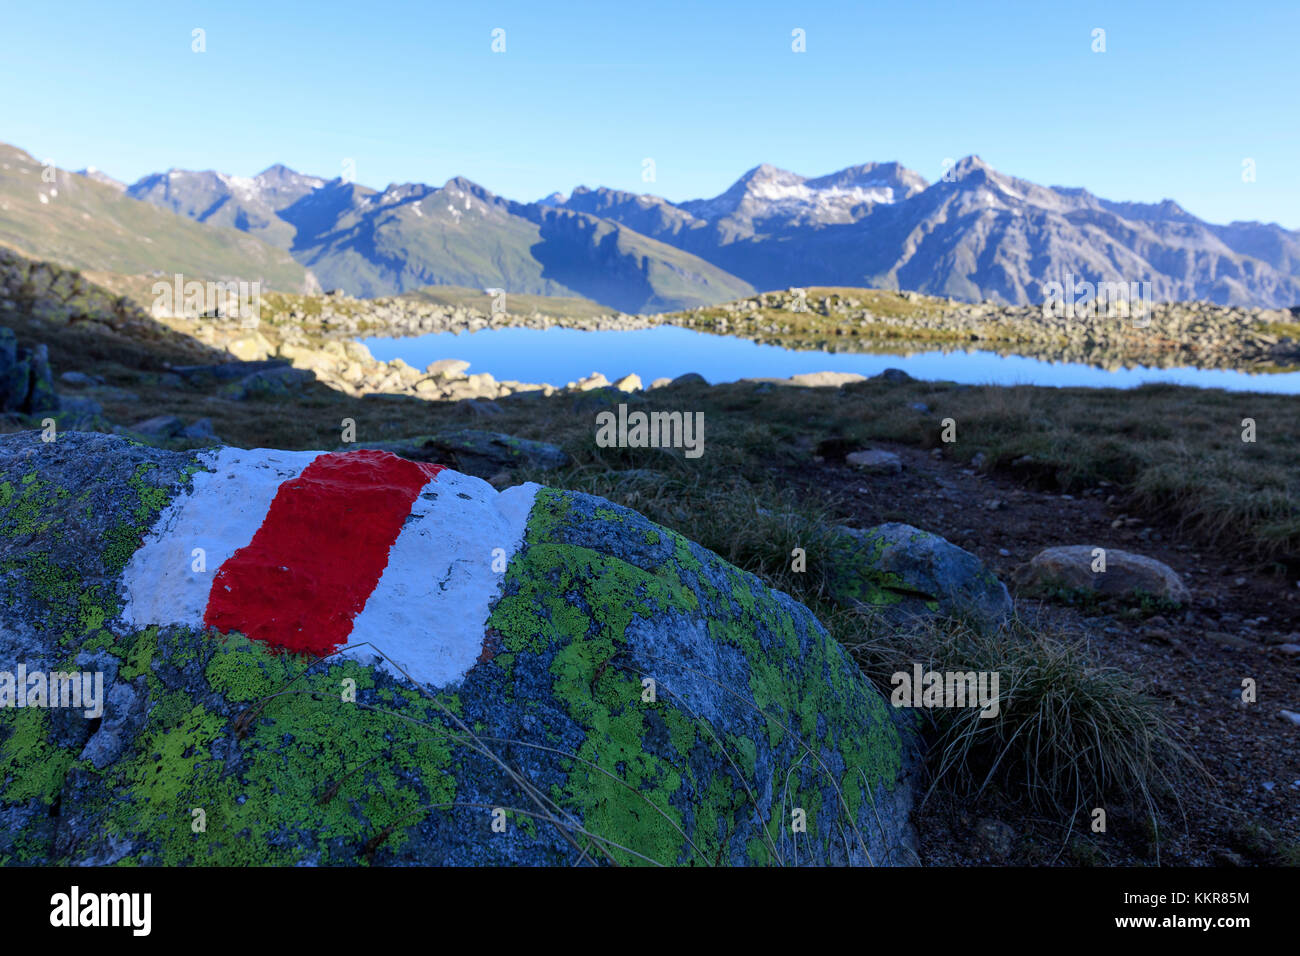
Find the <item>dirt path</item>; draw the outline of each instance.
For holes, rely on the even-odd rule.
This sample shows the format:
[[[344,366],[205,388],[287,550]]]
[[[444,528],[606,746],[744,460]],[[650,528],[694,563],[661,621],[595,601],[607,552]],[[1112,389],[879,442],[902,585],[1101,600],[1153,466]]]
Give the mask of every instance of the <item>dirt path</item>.
[[[876,444],[899,455],[904,469],[895,475],[864,475],[840,461],[825,460],[814,478],[790,476],[811,494],[838,496],[851,524],[865,527],[885,521],[902,521],[938,534],[980,556],[1014,591],[1013,570],[1047,546],[1086,543],[1137,552],[1164,561],[1179,573],[1192,592],[1191,605],[1169,614],[1110,608],[1088,610],[1050,604],[1017,595],[1020,611],[1087,640],[1100,661],[1142,678],[1148,692],[1168,703],[1171,716],[1216,783],[1186,800],[1186,830],[1164,834],[1159,856],[1162,863],[1235,865],[1278,862],[1300,845],[1300,727],[1279,716],[1279,710],[1300,711],[1300,657],[1281,650],[1281,645],[1300,641],[1300,586],[1278,569],[1256,567],[1180,542],[1175,528],[1149,525],[1126,513],[1111,488],[1101,487],[1077,497],[1030,490],[1013,479],[981,474],[912,447]],[[1076,822],[1073,847],[1057,822],[1034,819],[996,793],[982,798],[977,806],[927,806],[919,817],[926,864],[1006,862],[1125,863],[1153,862],[1149,832],[1135,820],[1112,819],[1107,835],[1088,834],[1085,817]],[[1258,703],[1241,704],[1242,681],[1248,677],[1257,683]],[[988,833],[1013,833],[1009,851]]]

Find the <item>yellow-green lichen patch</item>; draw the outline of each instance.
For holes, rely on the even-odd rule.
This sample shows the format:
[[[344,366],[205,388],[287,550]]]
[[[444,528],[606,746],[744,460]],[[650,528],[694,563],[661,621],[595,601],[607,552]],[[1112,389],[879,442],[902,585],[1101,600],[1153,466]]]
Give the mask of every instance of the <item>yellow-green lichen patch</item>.
[[[879,564],[887,542],[878,535],[851,536],[844,533],[831,539],[831,554],[826,557],[832,567],[831,584],[837,600],[846,604],[856,602],[881,607],[896,605],[903,601],[906,585],[901,575],[882,569]]]
[[[9,551],[15,555],[0,565],[6,573],[0,587],[0,600],[23,620],[40,620],[44,628],[58,636],[64,648],[79,646],[89,637],[103,647],[112,640],[106,626],[121,612],[115,581],[171,495],[185,486],[197,465],[163,467],[149,460],[135,463],[126,474],[111,468],[84,470],[72,479],[72,488],[64,487],[33,472],[0,480],[0,538],[10,539]],[[42,454],[58,454],[71,438],[58,443],[59,452],[42,450]],[[115,441],[95,435],[94,442]]]
[[[68,749],[58,747],[49,740],[49,711],[41,708],[0,708],[0,727],[7,731],[0,743],[0,799],[7,803],[21,803],[35,798],[46,804],[52,803],[62,787],[66,775],[77,756]]]
[[[878,787],[892,787],[902,761],[902,744],[883,703],[807,610],[671,532],[591,497],[547,490],[535,500],[523,548],[511,563],[488,625],[512,655],[511,686],[535,657],[550,677],[545,689],[580,729],[580,739],[552,796],[591,833],[617,843],[596,842],[618,862],[707,863],[743,860],[750,842],[765,862],[785,861],[792,846],[785,828],[794,806],[808,814],[810,836],[823,856],[866,820],[862,809]],[[657,697],[647,699],[642,678],[649,675],[663,682]],[[507,700],[538,689],[506,687]],[[611,537],[609,521],[628,525]],[[691,697],[677,697],[677,687],[690,688]]]
[[[375,683],[372,669],[351,661],[306,670],[309,660],[274,653],[239,636],[219,641],[204,673],[209,687],[236,704],[231,714],[197,704],[185,710],[186,694],[168,694],[151,715],[150,726],[132,757],[114,767],[106,783],[119,796],[107,819],[107,831],[142,844],[134,858],[141,863],[247,865],[367,861],[368,848],[398,849],[434,806],[452,802],[457,787],[451,769],[452,743],[441,714],[460,709],[454,694],[434,701],[409,688],[368,696]],[[192,824],[194,809],[202,809],[206,827],[197,833]],[[355,689],[360,703],[344,699]]]
[[[47,534],[58,520],[55,505],[68,495],[68,491],[52,486],[50,481],[40,480],[36,472],[25,474],[16,486],[10,481],[0,482],[0,536],[11,538],[25,538],[31,536]]]

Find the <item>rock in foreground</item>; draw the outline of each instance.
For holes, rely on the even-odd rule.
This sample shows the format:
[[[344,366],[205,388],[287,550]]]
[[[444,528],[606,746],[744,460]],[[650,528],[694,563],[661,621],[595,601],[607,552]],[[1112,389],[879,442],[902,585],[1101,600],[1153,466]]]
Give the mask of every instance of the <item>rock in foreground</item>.
[[[925,615],[971,616],[986,622],[1000,622],[1013,612],[1013,603],[1004,584],[974,555],[936,535],[902,523],[887,523],[865,530],[841,528],[833,540],[835,574],[832,580],[832,597],[841,604],[867,606],[898,622]]]
[[[0,671],[99,673],[104,683],[98,718],[69,707],[0,709],[0,863],[191,864],[571,864],[577,861],[688,864],[908,863],[911,750],[886,704],[806,608],[675,533],[599,498],[524,484],[499,493],[478,479],[374,450],[327,454],[225,448],[186,454],[139,446],[115,437],[70,433],[47,445],[31,434],[0,437]],[[806,817],[807,832],[792,832],[796,808]]]

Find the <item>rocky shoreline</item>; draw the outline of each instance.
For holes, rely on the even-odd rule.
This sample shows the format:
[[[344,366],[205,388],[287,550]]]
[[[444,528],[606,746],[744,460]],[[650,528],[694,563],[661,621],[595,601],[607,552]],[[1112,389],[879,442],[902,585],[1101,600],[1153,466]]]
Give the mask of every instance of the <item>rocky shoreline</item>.
[[[1088,364],[1109,369],[1132,366],[1280,370],[1300,364],[1300,325],[1288,310],[1250,310],[1198,302],[1157,305],[1140,328],[1128,317],[1045,318],[1039,308],[960,303],[917,295],[854,289],[854,294],[830,294],[810,299],[790,293],[767,293],[724,305],[681,313],[579,317],[485,312],[462,306],[442,306],[401,297],[361,301],[338,293],[320,297],[268,296],[259,329],[232,334],[227,322],[172,320],[173,327],[245,360],[281,357],[349,394],[384,393],[443,400],[502,398],[514,394],[588,390],[611,385],[629,393],[643,387],[634,374],[612,383],[599,373],[568,384],[497,381],[485,373],[469,374],[467,363],[448,357],[421,371],[400,360],[378,362],[355,338],[366,334],[401,337],[502,328],[566,328],[594,331],[645,329],[665,324],[785,346],[834,352],[989,351]]]
[[[0,251],[0,310],[14,307],[51,321],[94,321],[135,337],[174,333],[243,361],[283,359],[348,395],[389,395],[432,400],[492,399],[614,387],[627,393],[643,389],[635,374],[611,381],[598,372],[578,381],[561,384],[498,381],[450,355],[420,371],[400,359],[377,361],[357,338],[365,336],[403,337],[504,328],[565,328],[590,331],[647,329],[665,324],[791,348],[832,352],[866,352],[904,355],[917,351],[985,351],[1107,368],[1184,366],[1269,372],[1300,368],[1300,309],[1250,309],[1202,302],[1154,304],[1142,323],[1122,315],[1081,318],[1045,315],[1041,307],[959,302],[912,293],[862,289],[813,289],[763,293],[723,305],[655,315],[610,314],[586,316],[502,312],[431,302],[414,295],[362,300],[337,292],[321,295],[263,294],[256,327],[246,328],[236,319],[149,314],[128,296],[115,296],[72,271]]]
[[[1040,306],[1006,306],[991,302],[965,303],[919,295],[873,290],[827,290],[820,296],[797,296],[794,291],[767,293],[673,317],[672,323],[704,331],[740,336],[766,344],[840,352],[907,352],[919,347],[949,351],[991,351],[1063,362],[1075,362],[1110,369],[1135,366],[1251,369],[1300,364],[1300,310],[1249,309],[1198,302],[1156,304],[1141,321],[1124,314],[1084,317],[1048,316]]]

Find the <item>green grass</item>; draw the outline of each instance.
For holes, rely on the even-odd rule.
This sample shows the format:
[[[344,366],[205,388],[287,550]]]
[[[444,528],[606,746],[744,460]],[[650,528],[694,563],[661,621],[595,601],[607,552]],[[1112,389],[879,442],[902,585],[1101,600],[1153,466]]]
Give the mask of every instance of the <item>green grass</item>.
[[[999,673],[1000,710],[996,717],[983,718],[977,708],[930,709],[923,712],[929,724],[931,790],[967,798],[979,797],[990,785],[1026,796],[1032,806],[1072,821],[1093,808],[1114,805],[1152,814],[1169,798],[1174,801],[1207,776],[1157,702],[1142,690],[1135,679],[1114,668],[1099,665],[1084,643],[1018,618],[996,629],[957,621],[933,621],[909,631],[883,628],[866,618],[859,625],[865,636],[848,644],[864,670],[887,692],[890,673],[907,670],[915,660],[926,670]]]

